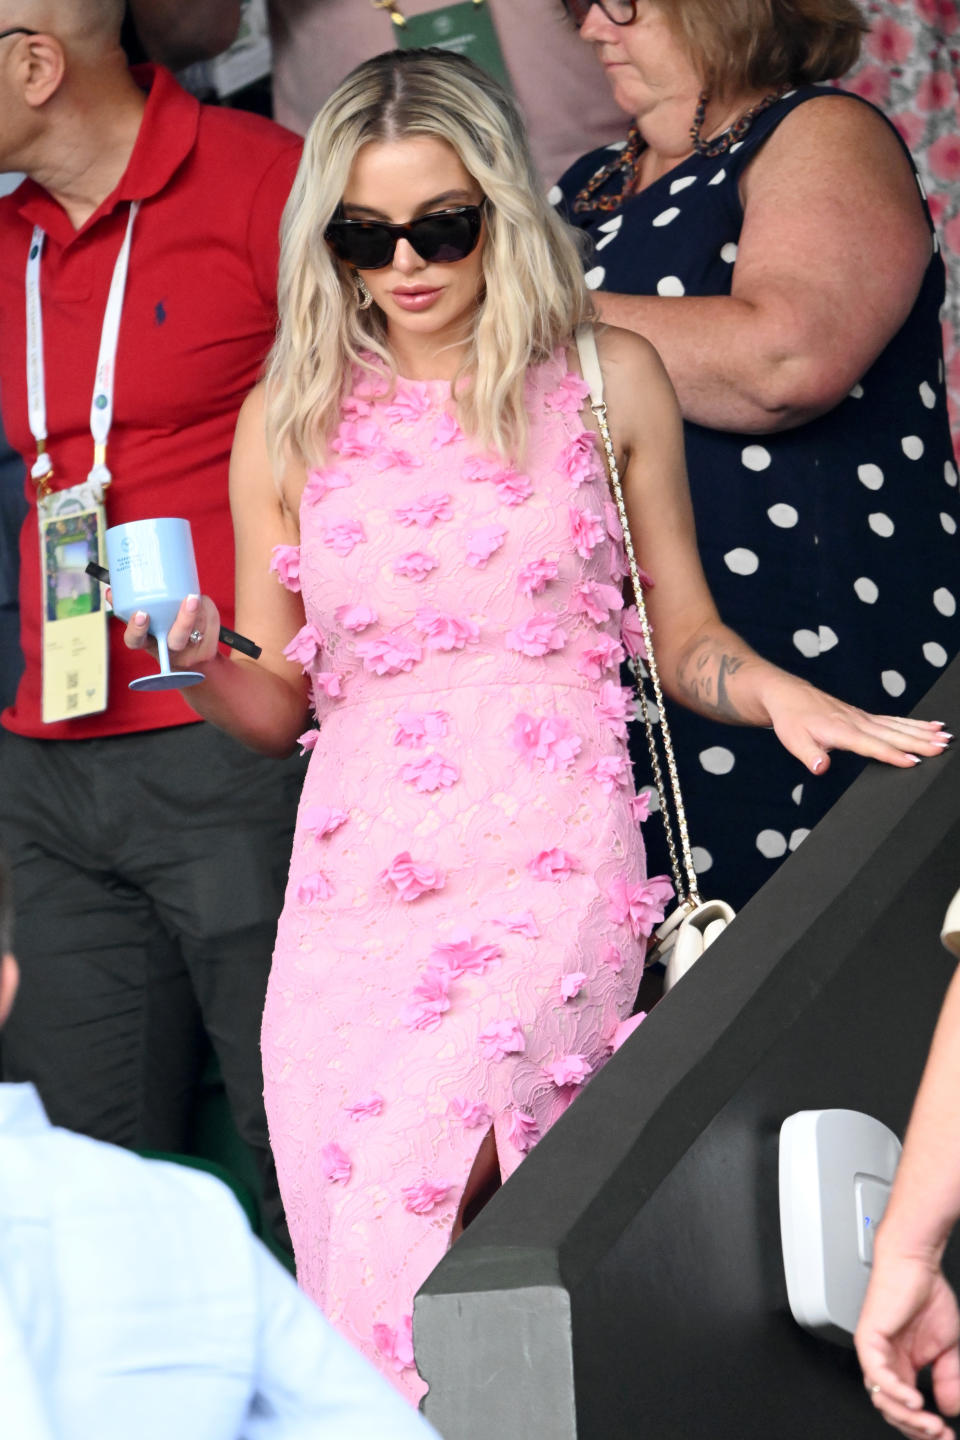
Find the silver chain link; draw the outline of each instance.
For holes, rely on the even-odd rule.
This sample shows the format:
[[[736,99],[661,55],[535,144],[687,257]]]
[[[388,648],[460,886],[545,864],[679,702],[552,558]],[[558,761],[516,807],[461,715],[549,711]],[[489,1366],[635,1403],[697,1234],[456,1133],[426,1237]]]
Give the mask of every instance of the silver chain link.
[[[639,661],[635,661],[630,667],[634,675],[673,873],[678,902],[688,910],[702,903],[690,847],[685,809],[681,793],[671,734],[669,728],[639,570],[633,545],[617,462],[607,422],[607,406],[601,403],[590,405],[601,433],[609,476],[621,524],[633,591],[646,653],[646,662],[654,692],[655,701],[660,720],[660,733],[670,781],[687,885],[684,884],[648,698]]]

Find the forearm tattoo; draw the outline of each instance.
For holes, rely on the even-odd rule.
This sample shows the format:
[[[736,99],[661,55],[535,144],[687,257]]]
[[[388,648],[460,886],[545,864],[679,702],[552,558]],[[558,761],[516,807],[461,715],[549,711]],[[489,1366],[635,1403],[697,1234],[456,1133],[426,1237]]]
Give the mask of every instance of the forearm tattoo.
[[[679,686],[694,707],[719,719],[734,722],[743,722],[744,716],[728,693],[727,682],[746,662],[746,658],[734,652],[725,652],[714,637],[708,635],[697,638],[680,657],[677,674]]]

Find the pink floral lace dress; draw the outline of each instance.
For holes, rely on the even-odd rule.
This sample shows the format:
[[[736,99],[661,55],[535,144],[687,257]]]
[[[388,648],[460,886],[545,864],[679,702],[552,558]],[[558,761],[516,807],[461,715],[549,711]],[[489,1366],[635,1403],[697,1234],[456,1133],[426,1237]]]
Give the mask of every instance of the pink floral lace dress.
[[[670,891],[663,879],[647,881],[625,738],[632,697],[619,683],[619,664],[636,631],[624,623],[622,537],[593,436],[579,417],[586,389],[561,352],[528,376],[529,458],[522,472],[479,450],[456,424],[447,382],[400,382],[391,396],[379,376],[357,375],[327,466],[310,474],[301,506],[301,546],[276,550],[273,565],[284,584],[301,589],[307,622],[288,649],[310,675],[320,721],[303,795],[263,1023],[264,1097],[301,1283],[334,1323],[415,1401],[425,1389],[414,1368],[411,1338],[412,1297],[447,1249],[459,1203],[481,1142],[492,1127],[502,1174],[506,1177],[606,1059],[637,992],[645,943]]]

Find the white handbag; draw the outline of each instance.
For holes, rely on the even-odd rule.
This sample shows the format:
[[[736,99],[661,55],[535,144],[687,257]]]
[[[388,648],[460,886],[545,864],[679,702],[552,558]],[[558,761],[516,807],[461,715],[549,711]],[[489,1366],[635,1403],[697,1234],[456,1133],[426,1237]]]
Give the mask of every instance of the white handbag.
[[[734,909],[725,901],[700,899],[673,746],[666,714],[639,569],[631,537],[617,461],[609,431],[603,394],[603,382],[593,325],[579,325],[575,335],[583,377],[590,390],[591,408],[598,422],[612,491],[621,523],[632,588],[647,657],[646,666],[638,659],[631,664],[636,686],[671,863],[678,904],[654,934],[653,944],[648,948],[647,959],[665,963],[664,991],[671,989],[734,918]],[[681,868],[653,720],[654,712],[659,716],[659,729],[670,785],[683,864]],[[652,703],[646,692],[644,667],[649,677],[654,694]]]

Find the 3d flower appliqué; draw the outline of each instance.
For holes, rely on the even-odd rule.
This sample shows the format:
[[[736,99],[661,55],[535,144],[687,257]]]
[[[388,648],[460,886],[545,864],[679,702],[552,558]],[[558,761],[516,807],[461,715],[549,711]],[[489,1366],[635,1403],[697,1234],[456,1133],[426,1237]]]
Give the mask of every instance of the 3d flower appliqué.
[[[647,651],[639,616],[636,606],[630,606],[625,609],[621,618],[621,636],[625,647],[629,655],[633,658],[647,659]]]
[[[404,1208],[411,1213],[420,1214],[429,1214],[446,1200],[452,1188],[450,1183],[441,1182],[437,1183],[424,1180],[414,1185],[401,1187]]]
[[[417,581],[421,581],[436,568],[438,563],[435,557],[427,553],[418,551],[411,551],[401,555],[395,560],[393,568],[396,575],[401,576]]]
[[[304,808],[301,814],[301,826],[309,833],[319,838],[334,832],[348,821],[348,814],[344,810],[323,805],[309,805]]]
[[[301,748],[300,752],[301,756],[305,755],[313,751],[320,738],[320,731],[316,728],[312,728],[297,737],[297,742]]]
[[[605,632],[597,633],[595,642],[582,652],[575,663],[575,668],[579,674],[592,681],[600,680],[606,671],[617,670],[624,659],[626,653],[622,645]]]
[[[656,926],[662,922],[666,906],[674,893],[673,886],[668,877],[661,875],[640,883],[630,884],[624,876],[615,880],[608,890],[614,924],[625,924],[628,920],[635,938],[649,937]]]
[[[599,758],[584,771],[585,775],[590,778],[596,780],[606,794],[610,795],[618,788],[624,788],[628,785],[629,766],[626,757],[621,755],[606,755]]]
[[[494,483],[498,496],[504,504],[513,507],[520,505],[530,498],[533,493],[533,484],[529,476],[511,470],[494,479]]]
[[[418,609],[414,617],[414,625],[423,637],[428,650],[450,651],[463,648],[469,643],[475,643],[479,638],[479,627],[471,620],[462,618],[428,607]]]
[[[342,629],[353,632],[360,632],[378,622],[378,612],[367,605],[357,604],[355,605],[343,605],[337,608],[334,613],[336,619]]]
[[[575,859],[561,848],[553,848],[538,853],[528,864],[528,868],[535,878],[546,881],[558,881],[577,871],[579,867]]]
[[[353,1121],[379,1116],[383,1111],[385,1104],[384,1097],[375,1091],[355,1102],[344,1107],[346,1112]]]
[[[426,862],[415,862],[409,852],[401,852],[394,859],[386,870],[382,872],[380,878],[394,889],[399,899],[409,902],[430,891],[441,889],[445,882],[445,874],[443,870]]]
[[[365,670],[380,676],[408,673],[422,657],[422,646],[417,642],[397,632],[391,632],[385,636],[356,643],[355,652],[362,661]]]
[[[542,592],[547,584],[557,578],[559,569],[557,560],[541,558],[522,567],[517,576],[517,587],[519,592],[531,596]]]
[[[322,632],[312,623],[306,623],[297,633],[284,649],[282,654],[291,662],[300,664],[303,671],[308,671],[315,661],[325,642]]]
[[[581,992],[588,978],[586,972],[571,972],[561,976],[560,987],[561,998],[563,1002],[567,1002],[577,997]]]
[[[606,621],[611,612],[623,610],[623,596],[616,587],[599,582],[588,580],[573,588],[570,601],[570,610],[574,613],[584,613],[598,625]]]
[[[370,458],[376,451],[384,449],[385,439],[383,433],[373,420],[366,419],[346,419],[341,422],[336,435],[331,444],[331,449],[344,457]]]
[[[595,703],[595,711],[599,718],[605,722],[613,733],[622,738],[626,736],[627,728],[627,720],[631,713],[634,701],[633,692],[609,679],[601,685],[599,695]]]
[[[358,521],[349,519],[328,522],[321,527],[323,542],[341,558],[347,558],[356,546],[367,541],[363,525]]]
[[[352,1173],[352,1163],[346,1151],[336,1142],[331,1142],[321,1147],[320,1156],[322,1172],[331,1183],[345,1183],[350,1180]]]
[[[613,972],[618,974],[623,971],[624,961],[621,950],[615,945],[609,943],[601,947],[600,956],[601,962],[609,967]]]
[[[575,487],[598,475],[598,465],[596,447],[596,438],[593,432],[584,430],[565,446],[560,455],[559,460],[561,470]]]
[[[393,738],[393,744],[419,749],[430,743],[435,742],[446,737],[449,732],[449,716],[446,712],[438,710],[415,712],[404,709],[397,713],[395,719],[396,727]]]
[[[461,1121],[466,1128],[489,1127],[493,1120],[493,1115],[489,1106],[483,1102],[472,1101],[462,1096],[452,1097],[448,1104],[447,1114]]]
[[[272,548],[269,572],[276,573],[281,584],[293,593],[300,593],[301,588],[300,577],[300,547],[291,545],[279,545]]]
[[[329,698],[336,699],[343,696],[342,684],[342,676],[339,672],[321,671],[313,675],[314,685]]]
[[[490,1023],[479,1034],[478,1043],[481,1054],[486,1060],[495,1061],[503,1059],[507,1054],[522,1053],[525,1049],[525,1039],[522,1028],[516,1018]]]
[[[299,883],[297,889],[297,902],[306,905],[329,899],[335,892],[335,888],[327,875],[320,871],[316,871],[304,877]]]
[[[440,1025],[443,1015],[450,1007],[449,993],[450,979],[449,974],[431,967],[424,971],[418,983],[414,988],[410,1001],[400,1013],[400,1022],[409,1030],[433,1031]]]
[[[452,513],[451,496],[446,493],[432,493],[422,495],[408,505],[397,508],[393,512],[396,519],[404,526],[417,526],[421,528],[430,528],[438,521],[450,520]]]
[[[515,718],[511,728],[511,742],[526,763],[532,766],[535,761],[540,761],[545,769],[552,772],[569,769],[582,747],[582,740],[574,733],[569,718],[558,715],[534,716],[521,711]]]
[[[463,439],[463,431],[453,415],[448,412],[444,411],[438,419],[431,442],[431,449],[438,450],[456,441]]]
[[[531,657],[540,657],[563,649],[567,640],[566,632],[557,622],[557,617],[554,613],[545,612],[530,617],[506,634],[505,643],[507,649]]]
[[[582,378],[572,373],[567,373],[556,388],[545,395],[544,400],[546,407],[556,413],[575,414],[580,410],[589,393],[589,387]]]
[[[469,535],[467,540],[466,563],[474,568],[482,568],[488,561],[503,545],[508,532],[504,526],[496,524],[489,524],[478,528]]]
[[[446,972],[452,980],[467,974],[483,975],[502,954],[501,947],[494,945],[476,943],[470,935],[464,934],[445,942],[440,942],[433,947],[429,959],[430,965]]]
[[[584,559],[588,559],[598,545],[605,537],[604,525],[599,516],[575,506],[570,506],[568,510],[572,543],[577,553]]]
[[[398,381],[393,399],[384,409],[385,417],[394,422],[413,424],[427,414],[432,405],[432,398],[429,386],[423,382],[411,381]]]
[[[380,1322],[373,1326],[373,1338],[378,1350],[398,1373],[415,1365],[412,1334],[412,1315],[405,1315],[396,1329]]]
[[[538,939],[541,933],[533,913],[530,910],[494,917],[494,923],[501,925],[509,932],[520,934],[532,939]]]
[[[508,1138],[519,1152],[526,1154],[536,1144],[540,1137],[539,1127],[534,1116],[525,1110],[517,1108],[513,1111],[508,1132]]]
[[[308,505],[320,502],[332,491],[350,487],[352,482],[347,474],[336,468],[310,470],[302,498]]]
[[[593,1068],[582,1054],[572,1054],[563,1057],[544,1066],[544,1072],[558,1088],[581,1085],[591,1074]]]
[[[422,793],[431,793],[439,789],[451,787],[458,779],[461,772],[456,765],[435,752],[426,755],[404,765],[401,770],[401,778]]]

